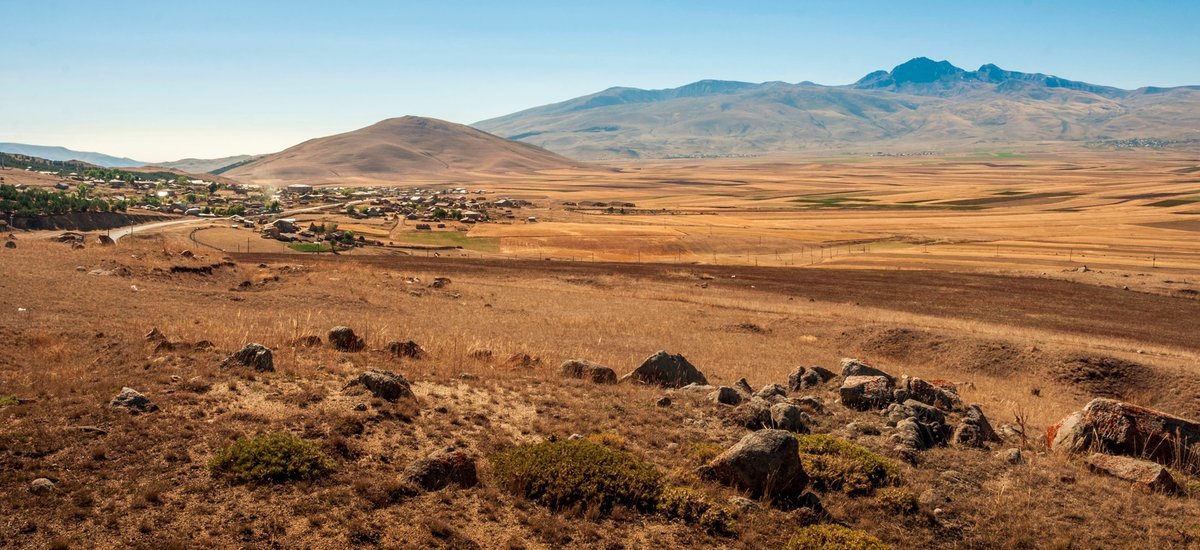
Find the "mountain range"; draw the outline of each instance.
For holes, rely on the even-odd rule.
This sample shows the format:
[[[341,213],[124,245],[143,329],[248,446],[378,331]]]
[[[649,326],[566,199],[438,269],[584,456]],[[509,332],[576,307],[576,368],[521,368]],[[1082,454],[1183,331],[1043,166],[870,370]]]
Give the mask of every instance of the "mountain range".
[[[128,167],[141,166],[146,163],[127,158],[113,156],[100,153],[76,151],[58,146],[44,146],[15,143],[0,143],[0,153],[6,153],[24,155],[54,161],[79,161],[94,165],[108,168],[115,167]]]
[[[430,118],[407,116],[385,120],[355,131],[310,140],[282,151],[235,167],[225,172],[225,176],[244,181],[274,185],[295,182],[319,184],[361,180],[392,181],[403,178],[448,179],[474,173],[530,173],[536,171],[580,166],[578,162],[529,144],[503,139],[471,127]]]
[[[531,143],[576,159],[646,158],[753,155],[821,149],[968,149],[1043,142],[1082,141],[1144,137],[1179,139],[1200,139],[1200,86],[1125,90],[1042,74],[1008,71],[988,63],[973,72],[922,56],[888,70],[874,71],[853,84],[837,86],[778,82],[755,83],[706,80],[671,89],[654,90],[620,87],[479,122],[473,126],[497,135]]]

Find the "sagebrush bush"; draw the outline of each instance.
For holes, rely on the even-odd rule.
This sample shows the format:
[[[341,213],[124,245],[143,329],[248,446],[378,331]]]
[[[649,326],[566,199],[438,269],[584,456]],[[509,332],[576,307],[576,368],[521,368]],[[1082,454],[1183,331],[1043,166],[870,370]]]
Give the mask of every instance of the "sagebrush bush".
[[[874,536],[864,531],[849,528],[834,524],[820,524],[800,528],[788,542],[785,548],[789,550],[887,550],[891,548]]]
[[[898,485],[901,481],[899,468],[895,463],[865,448],[832,436],[821,434],[797,435],[802,464],[813,485],[822,490],[840,490],[849,494],[868,493],[879,487]]]
[[[587,440],[564,440],[517,446],[494,454],[491,459],[496,477],[508,489],[555,510],[572,508],[595,509],[603,513],[609,512],[614,505],[622,505],[645,512],[654,511],[662,486],[662,474],[652,465],[627,452]]]
[[[330,472],[334,465],[315,445],[288,432],[273,432],[238,441],[222,450],[210,461],[209,468],[213,475],[226,478],[236,483],[275,483],[296,480],[306,480],[318,478]]]
[[[729,507],[714,502],[702,492],[688,487],[665,487],[658,497],[657,509],[659,513],[669,518],[678,519],[686,523],[699,525],[710,532],[720,534],[734,534],[734,514]]]

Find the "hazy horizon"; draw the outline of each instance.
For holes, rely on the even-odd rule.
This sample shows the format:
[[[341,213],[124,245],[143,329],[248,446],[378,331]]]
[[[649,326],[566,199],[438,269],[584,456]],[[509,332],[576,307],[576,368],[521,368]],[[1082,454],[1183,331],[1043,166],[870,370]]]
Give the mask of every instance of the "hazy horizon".
[[[500,6],[468,1],[434,6],[364,2],[349,6],[324,2],[238,4],[224,1],[185,6],[138,2],[49,2],[6,6],[10,21],[21,21],[0,38],[9,59],[9,85],[0,90],[0,141],[64,147],[154,162],[274,152],[311,138],[361,128],[383,119],[411,114],[466,124],[619,86],[665,89],[704,79],[850,84],[873,70],[886,69],[921,55],[973,70],[985,63],[1123,88],[1200,84],[1200,37],[1186,28],[1200,13],[1200,6],[1169,3],[1067,2],[1048,7],[1024,3],[997,8],[944,2],[843,4],[822,2],[777,6],[762,2],[726,6],[713,2],[668,3],[651,6],[620,1],[598,8],[536,1]]]

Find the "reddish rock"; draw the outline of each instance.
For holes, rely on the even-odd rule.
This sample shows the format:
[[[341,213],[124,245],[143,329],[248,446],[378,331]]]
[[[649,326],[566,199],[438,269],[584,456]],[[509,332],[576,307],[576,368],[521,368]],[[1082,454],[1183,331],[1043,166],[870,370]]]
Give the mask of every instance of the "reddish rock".
[[[1180,456],[1188,456],[1200,449],[1194,448],[1200,440],[1200,424],[1159,411],[1136,405],[1098,397],[1087,404],[1082,410],[1074,412],[1047,430],[1047,444],[1052,450],[1073,453],[1080,453],[1098,450],[1109,454],[1151,458],[1157,462],[1170,463]]]
[[[1129,457],[1093,453],[1086,460],[1087,465],[1092,471],[1105,474],[1131,482],[1135,487],[1148,492],[1158,492],[1173,493],[1178,491],[1179,487],[1171,474],[1162,466],[1153,462]]]

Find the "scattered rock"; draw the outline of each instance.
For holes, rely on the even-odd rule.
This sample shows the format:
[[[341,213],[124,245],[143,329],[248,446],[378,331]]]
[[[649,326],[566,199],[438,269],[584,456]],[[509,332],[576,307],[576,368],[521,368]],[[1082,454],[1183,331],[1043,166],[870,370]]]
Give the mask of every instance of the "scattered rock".
[[[55,491],[56,487],[54,482],[47,478],[38,478],[31,481],[29,488],[32,493],[36,495],[46,495]]]
[[[786,397],[787,391],[783,386],[776,384],[770,384],[762,388],[753,395],[769,401],[774,399],[776,397]]]
[[[742,496],[733,496],[728,499],[728,503],[739,513],[745,513],[762,509],[758,502]]]
[[[10,249],[16,249],[17,245],[15,241],[8,240],[10,241],[5,241],[4,246],[5,248]]]
[[[834,377],[834,373],[822,367],[816,366],[807,367],[799,366],[788,375],[788,389],[793,392],[798,392],[808,388],[816,387],[824,384]]]
[[[559,367],[563,377],[581,379],[587,380],[597,384],[614,384],[618,381],[615,371],[609,367],[581,359],[567,360]]]
[[[1024,458],[1020,449],[1016,448],[1008,448],[1010,449],[1003,450],[996,453],[997,458],[999,458],[1011,465],[1017,465],[1024,462]]]
[[[412,340],[404,342],[399,342],[395,341],[387,343],[386,350],[395,357],[403,357],[416,359],[420,359],[426,356],[425,350]]]
[[[98,236],[98,240],[99,244],[106,246],[110,246],[115,245],[115,241],[109,236],[103,234]]]
[[[672,399],[668,396],[661,396],[655,403],[656,406],[664,408],[672,406]]]
[[[346,387],[357,386],[364,387],[377,397],[389,401],[395,401],[402,398],[415,400],[415,397],[407,380],[402,376],[394,372],[381,370],[371,370],[361,374],[350,382]]]
[[[1154,492],[1175,493],[1180,489],[1175,480],[1168,470],[1157,463],[1125,456],[1116,456],[1098,453],[1093,453],[1085,461],[1091,471],[1105,474],[1131,482],[1135,487],[1148,492]]]
[[[792,403],[812,414],[825,414],[826,410],[824,402],[818,397],[810,395],[792,399]]]
[[[435,277],[429,287],[437,289],[443,288],[447,286],[451,283],[451,279],[444,277]]]
[[[347,352],[358,352],[365,348],[365,342],[362,337],[357,336],[351,328],[343,326],[337,326],[330,330],[327,338],[331,346],[338,351]]]
[[[153,412],[159,410],[158,406],[150,401],[146,396],[135,390],[128,387],[124,387],[117,396],[114,397],[110,403],[110,407],[127,409],[132,413]]]
[[[182,257],[191,259],[195,257],[194,253],[190,250],[184,250],[181,254]]]
[[[708,399],[716,403],[733,406],[739,405],[742,400],[741,394],[736,390],[726,386],[721,386],[708,395]]]
[[[1196,444],[1200,441],[1200,425],[1196,422],[1144,407],[1104,398],[1097,398],[1088,403],[1082,410],[1073,413],[1047,430],[1047,444],[1052,450],[1079,453],[1097,450],[1110,454],[1152,458],[1157,462],[1169,463],[1179,456],[1192,456],[1197,450]]]
[[[948,411],[957,410],[963,406],[956,386],[950,382],[939,380],[926,381],[919,378],[905,378],[901,385],[907,392],[906,399],[911,399]],[[905,399],[897,399],[902,403]]]
[[[789,432],[781,430],[763,430],[749,434],[698,471],[702,478],[715,480],[748,492],[751,497],[786,498],[799,496],[807,484],[807,478],[799,457],[799,446],[795,437]]]
[[[677,354],[673,355],[663,351],[659,351],[648,358],[637,369],[622,377],[622,381],[630,379],[647,384],[654,384],[664,387],[681,387],[692,383],[702,385],[708,385],[706,377],[682,356]]]
[[[858,410],[863,410],[883,408],[891,402],[893,397],[891,379],[885,376],[875,375],[854,375],[846,377],[839,391],[840,401],[844,406]]]
[[[368,407],[366,403],[357,403],[353,408],[353,410],[360,412],[367,411]]]
[[[882,376],[888,380],[888,386],[890,387],[895,383],[895,379],[890,375],[863,362],[853,359],[846,358],[841,360],[842,372],[842,377],[847,378],[857,376]]]
[[[849,435],[860,436],[876,436],[881,435],[882,431],[878,426],[861,422],[850,422],[845,426],[845,430]]]
[[[978,404],[972,404],[968,408],[963,418],[953,434],[953,441],[958,445],[982,448],[988,443],[1001,441],[984,415]]]
[[[494,355],[492,351],[488,349],[484,348],[474,348],[469,351],[468,354],[469,357],[479,360],[490,360]]]
[[[753,389],[744,377],[738,380],[732,387],[739,392],[743,397],[748,398],[754,394],[754,390]]]
[[[796,433],[808,433],[809,429],[807,415],[798,407],[789,403],[776,403],[770,407],[771,424],[777,429],[784,430]]]
[[[260,372],[274,372],[272,351],[261,344],[253,343],[249,343],[241,350],[232,355],[221,364],[222,368],[238,365],[251,367]]]
[[[156,327],[154,327],[144,336],[145,340],[155,342],[161,341],[165,341],[166,339],[165,335]]]
[[[405,481],[409,482],[426,491],[434,491],[453,485],[465,488],[474,486],[478,484],[476,461],[475,457],[465,451],[450,448],[437,451],[413,462],[406,467],[401,477]]]

